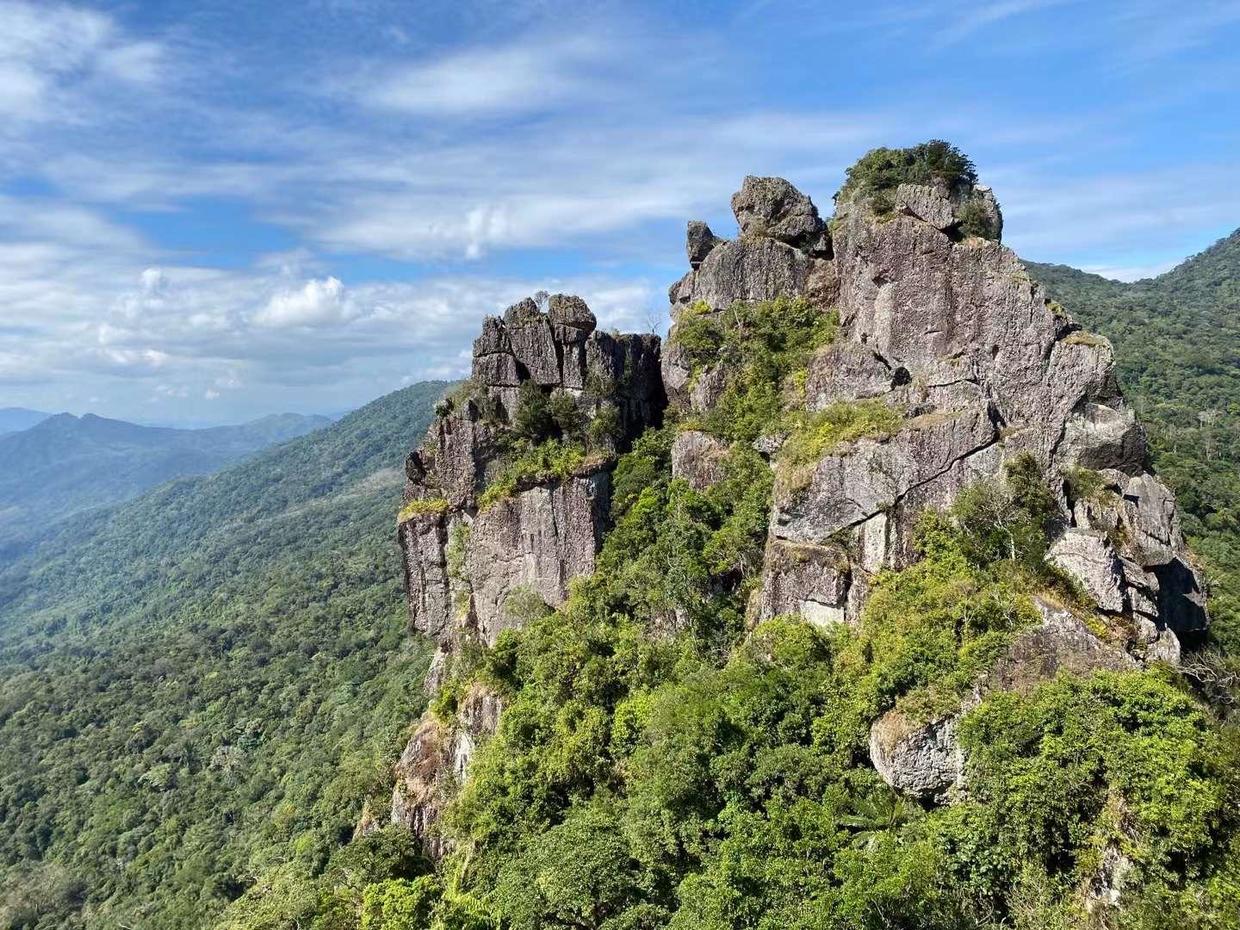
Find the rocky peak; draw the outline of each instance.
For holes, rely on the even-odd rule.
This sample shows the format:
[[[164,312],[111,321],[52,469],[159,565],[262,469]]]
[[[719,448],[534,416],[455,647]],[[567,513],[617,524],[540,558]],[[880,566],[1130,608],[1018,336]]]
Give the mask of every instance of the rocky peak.
[[[654,335],[600,333],[594,314],[580,297],[555,294],[542,303],[528,297],[485,321],[474,344],[472,377],[441,403],[420,448],[407,458],[404,503],[398,522],[411,626],[435,639],[438,648],[426,684],[437,691],[464,648],[476,644],[493,645],[501,631],[566,600],[571,580],[592,572],[610,512],[610,474],[616,458],[646,427],[660,424],[665,402],[659,370],[660,339]],[[425,716],[398,767],[392,818],[418,832],[438,852],[430,836],[445,784],[462,773],[475,741],[495,727],[499,699],[477,693],[473,704],[487,711],[451,723]]]
[[[606,526],[613,457],[671,407],[679,421],[671,451],[672,474],[700,491],[723,479],[735,439],[717,420],[746,374],[735,343],[700,338],[704,327],[785,326],[814,335],[794,372],[775,385],[781,410],[751,444],[775,472],[761,573],[748,607],[753,622],[793,613],[821,627],[857,622],[877,572],[906,567],[917,557],[913,527],[927,510],[944,510],[979,481],[1000,487],[1015,467],[1044,482],[1053,536],[1046,558],[1076,582],[1106,637],[1061,605],[1038,599],[1041,624],[1023,631],[973,690],[1022,690],[1050,677],[1178,660],[1180,637],[1206,625],[1202,583],[1183,541],[1174,496],[1149,469],[1143,433],[1117,386],[1110,344],[1083,330],[1031,280],[1018,258],[999,242],[1003,221],[997,201],[963,156],[941,142],[903,150],[875,150],[851,170],[827,224],[810,198],[783,179],[748,177],[731,200],[741,235],[725,241],[699,221],[688,224],[686,250],[690,270],[669,290],[674,324],[663,352],[656,337],[601,334],[585,302],[562,295],[523,301],[485,323],[474,348],[473,379],[447,403],[407,468],[406,506],[400,521],[412,623],[440,644],[429,682],[434,689],[463,643],[493,644],[500,631],[565,600],[570,579],[591,572]],[[446,789],[499,718],[499,698],[479,690],[453,721],[424,720],[399,767],[393,815],[427,837]],[[890,784],[927,800],[947,801],[960,789],[965,765],[954,733],[961,710],[926,723],[893,711],[873,725],[870,750],[875,767]],[[808,433],[841,425],[836,440],[816,442]]]
[[[1003,475],[1005,465],[1024,453],[1033,457],[1059,501],[1063,520],[1050,557],[1093,595],[1101,610],[1126,618],[1139,631],[1130,647],[1137,653],[1163,656],[1176,652],[1175,634],[1200,630],[1205,622],[1201,582],[1184,547],[1172,494],[1148,471],[1143,433],[1120,393],[1107,340],[1086,333],[1040,291],[1015,255],[997,241],[1003,220],[992,190],[977,183],[971,165],[953,166],[955,181],[887,155],[872,175],[851,173],[828,228],[818,228],[813,203],[784,180],[748,178],[732,200],[743,232],[738,240],[718,244],[671,289],[675,323],[663,361],[663,381],[674,404],[692,416],[710,412],[732,376],[726,364],[690,366],[676,335],[686,316],[715,315],[736,303],[796,297],[839,319],[839,336],[814,354],[804,377],[803,407],[810,413],[877,401],[903,424],[892,434],[847,443],[826,453],[795,482],[777,482],[766,571],[756,604],[763,617],[794,611],[819,620],[856,617],[874,571],[901,567],[913,559],[912,528],[922,510],[948,506],[966,485]],[[697,482],[710,440],[695,434],[677,439],[682,474]],[[774,460],[783,438],[775,434],[757,443]]]
[[[746,176],[741,189],[732,196],[731,205],[742,237],[765,237],[811,252],[821,251],[826,247],[825,225],[812,201],[783,178]]]

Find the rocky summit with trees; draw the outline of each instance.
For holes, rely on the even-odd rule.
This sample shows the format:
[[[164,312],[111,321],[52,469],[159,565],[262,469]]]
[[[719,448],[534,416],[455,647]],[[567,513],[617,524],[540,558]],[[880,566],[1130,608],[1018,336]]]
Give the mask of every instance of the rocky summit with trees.
[[[292,449],[185,489],[176,507],[195,542],[178,550],[144,498],[120,510],[123,525],[146,530],[159,554],[104,562],[90,539],[57,541],[56,566],[89,586],[72,601],[27,566],[0,576],[0,607],[32,617],[20,648],[63,678],[57,690],[28,675],[0,686],[4,746],[35,738],[40,761],[9,759],[17,775],[0,783],[12,884],[0,912],[10,928],[200,926],[232,930],[636,930],[1240,928],[1240,736],[1233,713],[1239,669],[1228,559],[1239,503],[1225,417],[1208,415],[1240,400],[1220,371],[1240,348],[1225,325],[1211,357],[1167,367],[1187,323],[1233,300],[1218,280],[1226,244],[1156,281],[1129,286],[1023,262],[1003,245],[1000,202],[959,149],[935,142],[869,152],[848,171],[829,214],[784,179],[747,177],[732,199],[736,235],[688,223],[686,274],[669,289],[674,324],[666,338],[603,332],[580,297],[539,294],[482,323],[468,380],[430,402],[426,388],[394,395]],[[141,648],[75,639],[71,656],[55,645],[65,629],[86,630],[87,600],[127,618],[170,612],[180,631],[149,713],[104,727],[125,677],[82,697],[69,736],[55,710],[91,661],[111,670],[166,647],[150,628]],[[402,481],[394,539],[372,519]],[[1168,336],[1153,347],[1132,328],[1130,310]],[[228,536],[248,520],[250,549],[229,555]],[[259,558],[279,535],[298,542],[284,559]],[[305,477],[303,493],[278,501],[284,473]],[[101,760],[124,751],[135,761],[114,779]],[[247,603],[261,604],[254,624],[229,619]],[[221,691],[222,671],[245,683],[242,693]]]

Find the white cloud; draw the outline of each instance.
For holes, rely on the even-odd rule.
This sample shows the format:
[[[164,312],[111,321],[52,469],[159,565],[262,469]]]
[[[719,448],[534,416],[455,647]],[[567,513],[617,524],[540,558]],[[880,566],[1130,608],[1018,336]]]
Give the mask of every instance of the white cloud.
[[[127,39],[108,15],[87,8],[56,2],[27,2],[23,0],[3,0],[0,7],[0,115],[21,120],[45,120],[65,117],[66,93],[71,87],[80,89],[99,79],[143,84],[158,77],[162,50],[157,43],[149,41],[134,42]]]
[[[313,326],[342,322],[350,316],[342,282],[333,276],[322,280],[308,280],[300,289],[283,291],[274,295],[263,308],[254,315],[254,320],[258,325],[272,328]]]
[[[466,49],[428,62],[404,66],[359,88],[361,100],[370,106],[416,115],[456,117],[531,112],[570,100],[587,98],[595,84],[590,72],[610,53],[606,45],[585,36],[551,36],[541,41],[527,39],[504,46]]]

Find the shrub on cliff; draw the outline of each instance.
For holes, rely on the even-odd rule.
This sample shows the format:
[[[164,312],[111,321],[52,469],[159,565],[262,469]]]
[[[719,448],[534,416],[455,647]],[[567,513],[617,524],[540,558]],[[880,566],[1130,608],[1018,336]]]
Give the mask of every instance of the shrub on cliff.
[[[953,191],[971,188],[978,180],[974,164],[966,155],[950,143],[940,140],[932,140],[912,147],[896,149],[882,147],[871,150],[848,169],[844,185],[836,196],[836,200],[846,200],[857,194],[870,198],[876,212],[883,213],[892,210],[894,190],[902,183],[919,184],[942,184]]]

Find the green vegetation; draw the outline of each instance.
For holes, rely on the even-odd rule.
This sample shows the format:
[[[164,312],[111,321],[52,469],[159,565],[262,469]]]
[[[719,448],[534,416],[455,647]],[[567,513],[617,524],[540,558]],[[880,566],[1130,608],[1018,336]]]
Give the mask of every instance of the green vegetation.
[[[978,179],[973,162],[953,145],[941,140],[931,141],[903,149],[879,148],[871,150],[848,169],[844,185],[836,196],[838,200],[846,200],[857,194],[870,198],[876,213],[889,213],[894,207],[894,191],[901,183],[926,184],[939,183],[954,191],[973,188]]]
[[[410,635],[390,521],[402,479],[396,465],[426,427],[442,384],[423,384],[389,395],[331,426],[207,478],[182,479],[110,511],[84,518],[52,537],[31,557],[0,571],[0,878],[0,927],[50,930],[240,926],[231,919],[244,912],[251,927],[294,926],[322,906],[315,882],[362,886],[387,874],[418,871],[408,836],[346,845],[364,803],[382,821],[390,793],[390,766],[424,702],[420,685],[429,650]]]
[[[958,229],[960,233],[966,236],[974,236],[987,239],[998,239],[1000,231],[996,227],[992,214],[980,200],[973,197],[960,206],[958,214],[959,220]]]
[[[838,329],[838,314],[821,310],[803,299],[778,299],[767,302],[737,305],[719,314],[709,314],[703,305],[681,316],[675,337],[694,378],[723,376],[725,381],[716,403],[707,414],[684,425],[701,429],[727,440],[748,443],[762,435],[779,433],[787,410],[802,407],[805,372],[814,351],[832,342]]]
[[[498,441],[503,452],[503,463],[498,475],[490,480],[479,500],[479,507],[484,510],[532,485],[553,480],[562,481],[612,460],[621,430],[619,413],[614,404],[594,392],[598,387],[596,378],[579,399],[564,391],[549,392],[531,380],[523,381],[519,389],[516,408],[510,426],[499,430]]]
[[[537,483],[557,479],[562,481],[581,473],[592,462],[599,464],[605,459],[597,456],[591,458],[583,444],[548,438],[534,446],[522,439],[515,443],[499,475],[490,482],[479,500],[479,508],[485,510],[499,501],[511,497],[519,490]]]
[[[901,427],[903,420],[899,412],[883,401],[875,399],[849,403],[837,402],[820,411],[795,410],[785,414],[781,428],[788,431],[788,437],[778,454],[777,465],[781,478],[790,487],[804,484],[809,470],[825,455],[841,444],[852,442],[864,437],[889,436]]]
[[[446,512],[449,502],[443,498],[422,498],[412,500],[403,505],[398,514],[398,523],[402,523],[414,517],[424,515],[437,515]]]
[[[59,523],[84,512],[129,500],[173,478],[209,474],[263,449],[303,435],[328,424],[328,418],[293,414],[272,415],[242,425],[199,429],[179,429],[151,427],[90,415],[79,417],[63,414],[48,417],[31,429],[0,437],[0,567],[16,558],[41,540],[56,533]]]
[[[774,619],[745,630],[746,559],[712,559],[730,523],[752,558],[762,544],[760,494],[737,504],[759,467],[734,445],[726,487],[700,494],[668,476],[669,429],[649,432],[617,465],[617,525],[605,543],[595,575],[578,583],[564,609],[538,612],[478,657],[476,675],[505,697],[499,732],[477,754],[467,783],[443,823],[456,846],[434,876],[397,876],[364,888],[363,926],[551,928],[915,928],[1090,927],[1085,900],[1110,848],[1130,861],[1122,918],[1104,910],[1094,918],[1137,927],[1237,927],[1240,744],[1165,671],[1051,680],[1025,697],[993,693],[966,715],[961,727],[970,758],[968,797],[956,805],[928,810],[902,800],[884,785],[867,762],[870,723],[894,707],[914,722],[956,711],[979,673],[991,665],[1019,630],[1037,620],[1031,597],[1068,595],[1042,561],[1052,500],[1029,457],[1014,460],[1004,480],[975,486],[946,514],[927,513],[918,531],[919,562],[878,577],[859,626],[826,634],[797,619]]]
[[[1029,264],[1030,272],[1078,321],[1108,337],[1115,349],[1119,377],[1126,396],[1146,426],[1155,468],[1177,494],[1187,538],[1206,569],[1210,584],[1213,643],[1233,655],[1240,654],[1240,230],[1159,278],[1126,284],[1060,266]]]

